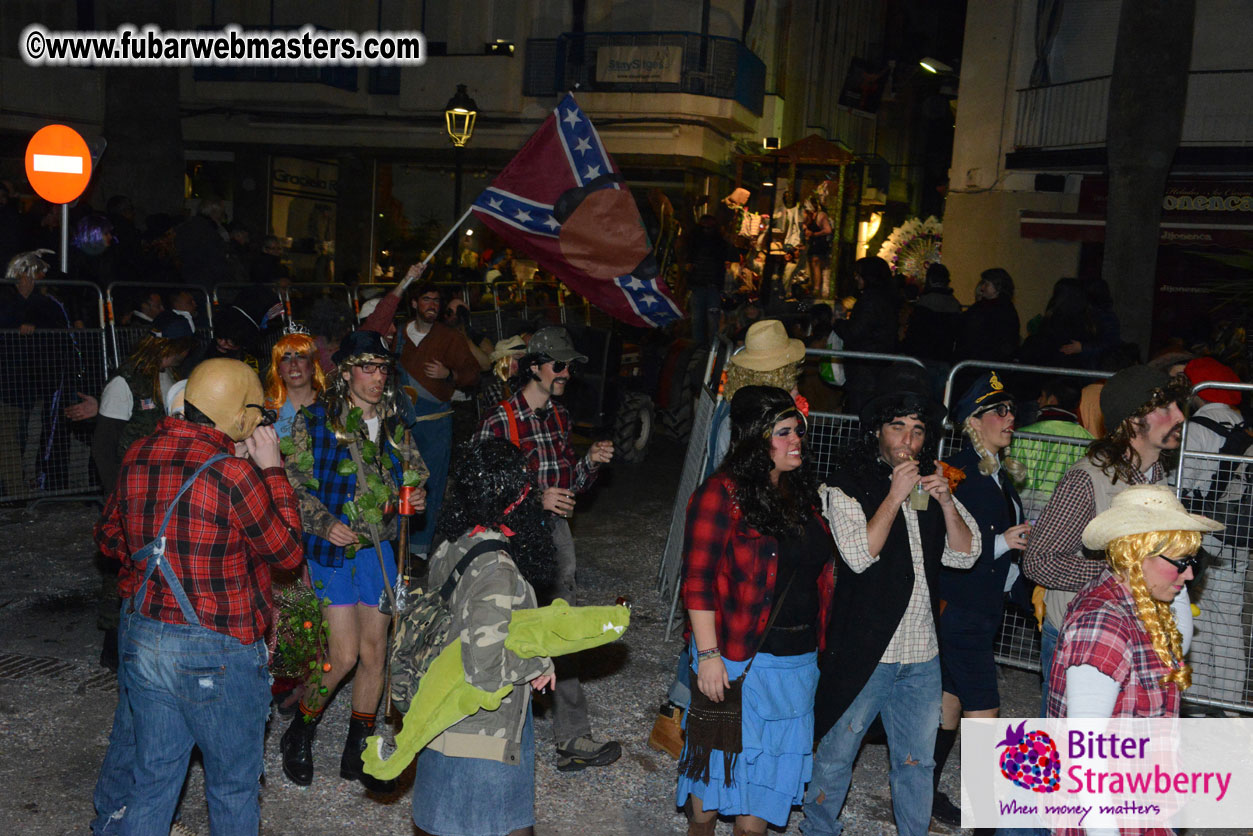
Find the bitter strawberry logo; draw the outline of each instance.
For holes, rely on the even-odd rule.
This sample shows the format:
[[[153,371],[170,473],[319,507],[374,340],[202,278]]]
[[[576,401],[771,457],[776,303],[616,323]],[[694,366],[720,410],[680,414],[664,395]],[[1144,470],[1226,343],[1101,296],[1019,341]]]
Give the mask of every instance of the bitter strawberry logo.
[[[1060,770],[1060,760],[1057,746],[1047,733],[1037,730],[1025,732],[1025,721],[1016,729],[1007,725],[1006,738],[996,746],[1007,747],[1000,755],[999,763],[1002,775],[1013,783],[1034,792],[1051,793],[1059,790]]]

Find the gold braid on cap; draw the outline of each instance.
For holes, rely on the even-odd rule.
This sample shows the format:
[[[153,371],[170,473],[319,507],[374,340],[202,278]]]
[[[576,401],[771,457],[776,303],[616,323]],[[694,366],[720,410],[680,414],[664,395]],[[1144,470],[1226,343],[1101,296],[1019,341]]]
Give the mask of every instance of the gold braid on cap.
[[[727,363],[726,374],[726,381],[723,392],[724,399],[729,403],[739,388],[752,385],[776,387],[790,393],[797,383],[799,375],[800,362],[785,365],[773,370],[761,371],[747,369],[732,363]]]
[[[1152,556],[1168,556],[1176,559],[1197,553],[1201,543],[1203,533],[1196,531],[1170,530],[1127,535],[1111,541],[1106,548],[1106,560],[1114,572],[1128,582],[1140,619],[1149,635],[1156,654],[1169,671],[1160,682],[1164,686],[1174,683],[1182,690],[1191,686],[1191,668],[1183,658],[1182,638],[1169,603],[1156,600],[1151,595],[1143,577],[1143,562]]]

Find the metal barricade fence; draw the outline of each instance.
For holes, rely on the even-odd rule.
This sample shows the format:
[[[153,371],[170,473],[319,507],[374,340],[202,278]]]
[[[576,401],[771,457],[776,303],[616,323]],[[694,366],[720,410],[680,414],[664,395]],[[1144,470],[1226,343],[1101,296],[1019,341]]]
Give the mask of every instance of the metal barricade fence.
[[[99,287],[90,281],[39,281],[32,293],[45,293],[65,317],[66,328],[45,328],[22,334],[22,328],[0,330],[0,427],[5,437],[0,440],[0,502],[44,499],[48,498],[98,492],[98,483],[90,465],[90,435],[72,424],[63,414],[66,407],[79,401],[78,393],[98,394],[108,368],[104,299]],[[75,318],[81,318],[89,328],[68,327]]]
[[[1033,522],[1040,516],[1062,474],[1083,456],[1090,439],[1015,432],[1014,440],[1006,454],[1019,459],[1027,469],[1027,481],[1019,490],[1026,520]],[[970,384],[968,379],[958,385],[959,378],[969,377],[969,372],[991,370],[1003,375],[1008,388],[1026,375],[1048,378],[1071,377],[1090,381],[1108,378],[1110,372],[972,360],[956,363],[947,376],[944,392],[944,405],[951,411],[956,401]],[[1001,628],[995,640],[995,655],[998,663],[1027,670],[1040,670],[1039,630],[1035,619],[1011,604],[1004,609]],[[949,418],[940,448],[942,459],[952,455],[965,448],[967,440],[960,427],[954,427]]]
[[[1184,694],[1189,703],[1248,712],[1253,708],[1253,684],[1250,680],[1250,650],[1253,646],[1253,581],[1247,569],[1253,541],[1253,457],[1247,447],[1253,438],[1236,436],[1247,448],[1238,454],[1219,453],[1225,438],[1189,421],[1184,426],[1174,490],[1189,510],[1217,519],[1226,526],[1223,531],[1205,535],[1201,549],[1207,555],[1204,573],[1188,587],[1193,604],[1200,610],[1193,620],[1194,631],[1188,660],[1192,667],[1192,686]],[[1192,389],[1193,396],[1204,390],[1234,391],[1243,394],[1253,392],[1253,384],[1201,383]],[[1234,432],[1244,434],[1239,418],[1224,410],[1210,417],[1222,424],[1236,420]]]
[[[713,376],[714,369],[724,365],[734,353],[729,344],[724,340],[719,343],[723,350],[712,352],[706,367],[706,377],[699,396],[683,470],[673,505],[669,532],[660,563],[658,577],[658,590],[663,599],[669,595],[670,605],[666,634],[668,640],[677,614],[682,562],[682,544],[687,505],[691,494],[704,478],[711,440],[719,428],[713,420],[719,397],[717,378]],[[810,412],[806,440],[820,482],[830,474],[837,452],[858,436],[859,421],[856,415]],[[925,365],[915,358],[898,355],[808,348],[805,356],[837,360],[852,359],[888,363],[907,363],[925,369]],[[717,357],[726,357],[719,365]]]
[[[174,291],[186,291],[201,298],[197,313],[205,312],[197,328],[197,336],[203,341],[210,339],[212,334],[212,294],[204,288],[196,285],[158,285],[149,283],[129,281],[112,282],[105,290],[105,310],[108,333],[108,342],[111,350],[108,372],[110,376],[125,361],[151,329],[145,325],[119,325],[118,321],[124,315],[117,310],[115,291],[121,288],[123,295],[126,289],[150,291],[164,295]]]

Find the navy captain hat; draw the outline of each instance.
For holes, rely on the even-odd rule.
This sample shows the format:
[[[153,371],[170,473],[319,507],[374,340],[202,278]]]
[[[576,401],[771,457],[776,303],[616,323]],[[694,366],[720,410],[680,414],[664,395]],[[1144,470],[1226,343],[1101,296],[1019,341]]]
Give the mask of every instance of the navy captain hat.
[[[980,413],[1000,403],[1014,401],[1013,396],[1000,380],[996,371],[989,371],[978,377],[957,402],[954,407],[953,416],[956,426],[961,427],[970,416]]]

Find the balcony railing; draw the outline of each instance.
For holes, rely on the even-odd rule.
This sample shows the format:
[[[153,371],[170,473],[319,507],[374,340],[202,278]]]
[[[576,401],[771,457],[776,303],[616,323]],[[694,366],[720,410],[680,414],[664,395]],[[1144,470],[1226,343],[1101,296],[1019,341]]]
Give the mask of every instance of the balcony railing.
[[[765,64],[739,40],[690,32],[640,32],[636,33],[566,33],[555,39],[531,39],[527,42],[524,94],[530,96],[552,96],[574,88],[596,92],[679,92],[734,100],[758,117],[762,112],[765,82]],[[622,69],[633,55],[647,62],[653,56],[666,65],[666,70],[650,73],[646,69],[634,75]]]
[[[1101,146],[1105,145],[1110,76],[1103,76],[1066,83],[1018,90],[1015,146],[1017,150],[1055,150]],[[1248,107],[1253,98],[1253,70],[1194,71],[1190,75],[1181,143],[1191,145],[1243,146],[1253,144],[1253,108]]]

